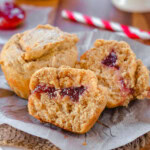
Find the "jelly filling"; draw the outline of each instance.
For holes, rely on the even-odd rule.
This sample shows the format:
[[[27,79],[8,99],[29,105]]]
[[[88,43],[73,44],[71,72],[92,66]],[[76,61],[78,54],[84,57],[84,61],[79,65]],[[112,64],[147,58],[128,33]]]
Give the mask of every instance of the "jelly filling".
[[[75,87],[65,88],[61,89],[60,94],[62,96],[69,96],[71,99],[72,100],[76,102],[80,101],[79,100],[79,96],[83,94],[83,92],[87,89],[83,86],[79,86],[81,87]]]
[[[79,101],[79,96],[83,94],[83,92],[87,89],[83,86],[77,87],[71,87],[67,88],[57,89],[56,88],[52,86],[53,87],[49,86],[43,85],[38,85],[33,91],[32,93],[40,94],[41,93],[47,93],[48,95],[51,99],[56,97],[57,95],[56,91],[60,92],[59,93],[62,97],[67,96],[69,96],[72,101],[77,102]]]
[[[33,93],[39,94],[42,93],[47,93],[50,98],[53,98],[57,96],[56,91],[58,90],[54,87],[52,87],[44,85],[39,85],[34,89]]]
[[[21,8],[15,4],[11,2],[6,2],[0,5],[0,29],[11,29],[16,27],[22,23],[24,21],[25,17],[25,11]]]
[[[119,66],[117,64],[116,66],[117,57],[116,53],[113,49],[108,56],[102,61],[102,65],[103,64],[109,67],[113,67],[117,69],[118,70],[119,70]]]

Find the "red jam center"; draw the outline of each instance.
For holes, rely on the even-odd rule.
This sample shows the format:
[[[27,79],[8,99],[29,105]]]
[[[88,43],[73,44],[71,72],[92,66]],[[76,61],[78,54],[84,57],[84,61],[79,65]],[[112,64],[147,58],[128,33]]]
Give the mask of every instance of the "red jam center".
[[[25,14],[24,10],[23,10],[18,6],[15,4],[11,2],[5,2],[7,3],[2,3],[4,4],[0,6],[0,29],[11,29],[16,27],[21,24],[24,20],[25,18]]]
[[[44,85],[39,85],[34,89],[33,93],[39,93],[37,94],[43,93],[47,93],[51,99],[52,98],[53,98],[57,96],[56,91],[57,91],[55,87],[51,87]]]
[[[113,67],[117,69],[118,70],[119,70],[119,66],[117,64],[116,66],[117,56],[114,50],[112,50],[108,56],[102,61],[102,65],[103,64],[109,67]]]
[[[79,100],[79,96],[83,94],[83,92],[87,89],[83,86],[79,86],[81,87],[73,87],[61,89],[60,94],[62,96],[69,96],[73,101],[78,102]]]
[[[72,101],[77,102],[79,101],[79,96],[83,94],[83,93],[86,89],[84,86],[76,87],[65,88],[61,89],[57,89],[54,87],[52,87],[44,85],[38,85],[33,91],[32,93],[40,94],[41,93],[47,93],[51,99],[56,97],[57,95],[56,91],[58,91],[60,95],[64,97],[64,96],[68,96],[70,97]]]

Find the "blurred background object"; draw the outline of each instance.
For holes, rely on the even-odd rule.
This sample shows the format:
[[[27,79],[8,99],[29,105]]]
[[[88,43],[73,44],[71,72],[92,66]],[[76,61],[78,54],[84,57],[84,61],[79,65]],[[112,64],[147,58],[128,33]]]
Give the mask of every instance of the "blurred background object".
[[[25,19],[26,14],[24,10],[20,7],[14,3],[12,2],[5,2],[1,4],[0,7],[0,29],[3,29],[4,30],[17,28],[18,26],[22,25]]]
[[[124,11],[131,12],[150,12],[150,0],[112,0],[112,2],[114,5],[115,6],[119,9]]]

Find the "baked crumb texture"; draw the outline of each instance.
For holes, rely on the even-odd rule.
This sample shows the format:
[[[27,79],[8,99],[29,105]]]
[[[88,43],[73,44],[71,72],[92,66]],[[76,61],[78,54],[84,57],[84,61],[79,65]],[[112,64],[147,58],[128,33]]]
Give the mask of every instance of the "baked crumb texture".
[[[101,40],[96,40],[96,41],[93,48],[87,51],[81,56],[80,61],[76,66],[77,68],[81,68],[88,69],[94,71],[98,79],[98,86],[102,86],[107,88],[108,102],[106,107],[111,108],[119,106],[127,106],[130,101],[134,99],[139,99],[150,98],[149,77],[149,70],[145,67],[141,61],[142,60],[136,59],[135,55],[132,51],[130,47],[126,42],[109,41],[99,39]]]
[[[99,116],[104,109],[106,105],[105,90],[97,86],[98,81],[95,75],[92,71],[88,70],[81,69],[65,68],[64,67],[56,69],[57,68],[50,68],[46,67],[39,70],[33,74],[31,78],[30,85],[31,95],[29,96],[28,105],[29,114],[38,119],[42,121],[51,123],[59,127],[69,131],[77,133],[82,134],[88,131],[94,124],[97,120]]]
[[[78,41],[78,39],[76,35],[63,32],[59,29],[55,27],[48,25],[40,25],[35,28],[31,30],[25,31],[27,32],[17,34],[12,37],[11,38],[5,45],[2,50],[0,58],[0,61],[1,67],[10,86],[18,96],[22,97],[27,99],[29,94],[29,83],[31,75],[37,70],[43,67],[59,67],[63,65],[74,67],[75,63],[77,60],[77,51],[76,44]]]

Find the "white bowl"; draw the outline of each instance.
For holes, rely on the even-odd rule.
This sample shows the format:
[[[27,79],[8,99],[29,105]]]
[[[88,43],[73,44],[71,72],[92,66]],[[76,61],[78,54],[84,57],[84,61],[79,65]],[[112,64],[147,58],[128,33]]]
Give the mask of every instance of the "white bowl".
[[[124,11],[131,12],[150,12],[150,0],[112,0],[112,2],[114,5],[115,6],[119,9]]]

